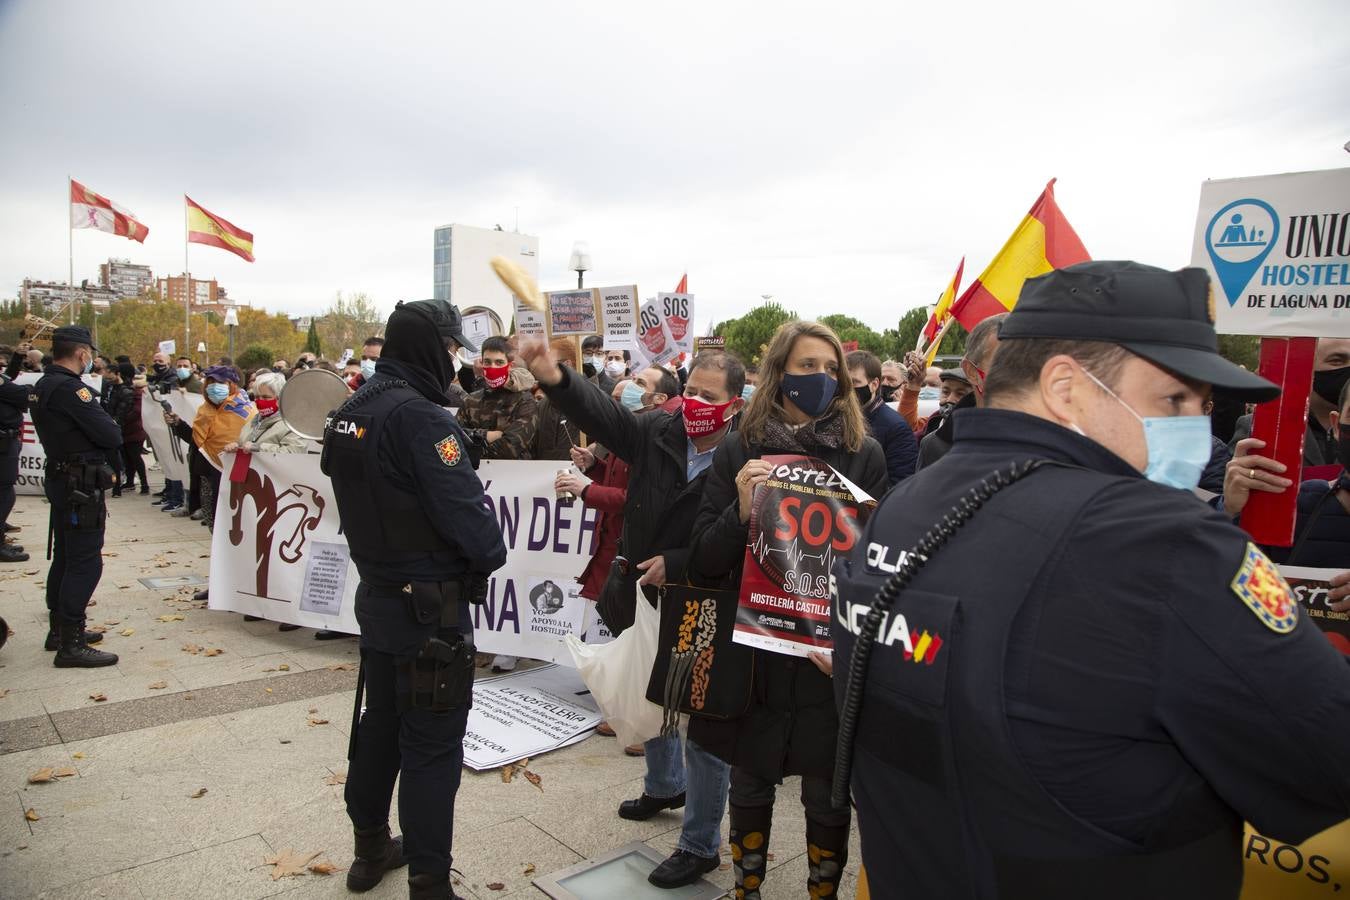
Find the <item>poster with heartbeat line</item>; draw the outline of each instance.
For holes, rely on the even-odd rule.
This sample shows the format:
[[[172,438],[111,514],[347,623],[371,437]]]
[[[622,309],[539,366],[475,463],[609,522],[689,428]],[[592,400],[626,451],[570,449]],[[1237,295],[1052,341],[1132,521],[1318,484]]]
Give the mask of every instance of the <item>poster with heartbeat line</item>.
[[[802,657],[812,650],[828,652],[832,649],[829,586],[829,574],[836,558],[850,553],[876,501],[821,459],[800,455],[769,455],[762,458],[774,466],[770,479],[758,488],[753,504],[733,640],[753,647]]]

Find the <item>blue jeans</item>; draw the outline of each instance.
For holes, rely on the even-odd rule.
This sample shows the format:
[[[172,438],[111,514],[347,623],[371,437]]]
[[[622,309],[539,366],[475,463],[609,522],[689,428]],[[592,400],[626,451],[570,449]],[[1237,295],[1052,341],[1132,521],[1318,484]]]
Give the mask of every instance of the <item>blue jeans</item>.
[[[165,480],[165,490],[163,498],[164,505],[181,505],[184,501],[184,486],[182,481],[169,480]]]
[[[681,754],[681,738],[677,735],[669,738],[657,737],[644,743],[647,772],[644,782],[644,792],[652,797],[665,799],[686,793],[683,825],[677,848],[704,858],[718,857],[721,845],[720,827],[726,805],[729,787],[730,766],[702,749],[691,740],[686,740]]]

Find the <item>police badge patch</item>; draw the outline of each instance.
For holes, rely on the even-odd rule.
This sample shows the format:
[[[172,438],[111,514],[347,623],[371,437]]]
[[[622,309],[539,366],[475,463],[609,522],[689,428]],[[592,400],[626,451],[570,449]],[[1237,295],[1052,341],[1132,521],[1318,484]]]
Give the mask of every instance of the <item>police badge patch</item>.
[[[90,391],[87,387],[81,387],[76,391],[76,396],[84,402],[92,402],[92,395]]]
[[[457,438],[453,435],[449,435],[436,444],[435,448],[442,461],[445,465],[453,467],[461,460],[463,454]]]
[[[1298,605],[1291,590],[1274,564],[1258,547],[1248,542],[1241,566],[1231,584],[1232,590],[1257,616],[1270,629],[1278,633],[1288,633],[1296,626],[1298,619]]]

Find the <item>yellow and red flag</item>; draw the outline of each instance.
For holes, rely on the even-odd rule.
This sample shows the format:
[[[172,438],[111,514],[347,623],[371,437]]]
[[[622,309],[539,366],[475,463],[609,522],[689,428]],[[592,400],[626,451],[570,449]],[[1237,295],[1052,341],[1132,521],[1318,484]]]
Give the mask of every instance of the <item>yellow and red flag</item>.
[[[72,228],[90,228],[125,237],[143,243],[148,234],[148,227],[138,221],[131,212],[113,202],[107,198],[92,191],[72,179],[70,183],[70,220]]]
[[[254,262],[253,249],[253,235],[239,228],[222,218],[207,211],[185,195],[187,207],[188,241],[217,247],[233,253],[250,262]]]
[[[953,278],[940,297],[921,333],[918,349],[932,345],[940,332],[944,331],[951,319],[951,311],[956,295],[960,288],[960,282],[963,274],[964,262],[964,256],[958,266]]]
[[[1011,236],[983,273],[952,306],[952,315],[968,330],[989,316],[1013,310],[1026,278],[1091,259],[1076,233],[1057,205],[1052,191],[1056,179],[1052,179]]]

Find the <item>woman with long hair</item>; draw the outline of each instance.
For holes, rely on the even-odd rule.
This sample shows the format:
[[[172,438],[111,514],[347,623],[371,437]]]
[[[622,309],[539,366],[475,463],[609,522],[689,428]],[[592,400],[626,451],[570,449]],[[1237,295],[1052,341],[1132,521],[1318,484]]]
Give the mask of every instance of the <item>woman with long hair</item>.
[[[848,376],[841,342],[830,328],[813,321],[792,321],[780,327],[760,362],[758,384],[736,433],[721,444],[714,458],[694,527],[691,566],[706,583],[740,583],[754,490],[768,479],[772,466],[760,457],[770,454],[801,454],[819,458],[876,499],[889,487],[883,449],[868,433],[862,411]],[[765,874],[775,786],[787,775],[801,775],[808,847],[810,896],[834,897],[847,858],[850,810],[833,808],[829,797],[838,722],[827,659],[816,654],[810,660],[756,649],[750,707],[742,717],[728,722],[691,716],[689,733],[694,742],[732,764],[730,791],[732,853],[738,898],[757,900]]]

